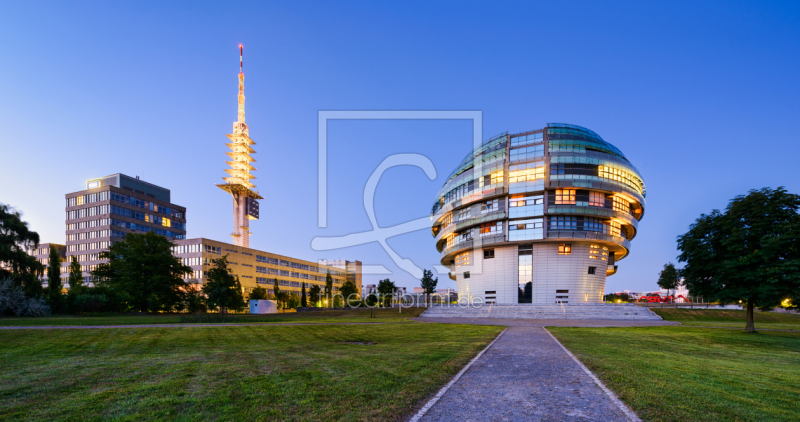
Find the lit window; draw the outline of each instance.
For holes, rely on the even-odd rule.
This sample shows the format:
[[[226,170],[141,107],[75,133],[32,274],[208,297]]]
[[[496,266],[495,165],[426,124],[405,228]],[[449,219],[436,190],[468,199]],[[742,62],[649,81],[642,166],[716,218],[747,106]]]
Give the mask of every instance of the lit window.
[[[555,192],[555,204],[575,204],[576,200],[576,190],[565,190],[557,189]]]
[[[567,255],[571,254],[571,245],[569,244],[559,244],[558,249],[558,254],[561,255]]]
[[[494,184],[503,183],[504,176],[504,172],[501,170],[491,174],[491,184]]]
[[[590,192],[589,201],[589,205],[592,206],[604,207],[605,205],[605,194],[604,194],[600,192]]]
[[[617,222],[611,220],[610,225],[610,233],[611,235],[621,237],[621,224]]]
[[[630,214],[630,202],[623,198],[615,195],[613,198],[613,210],[616,211],[625,213]]]
[[[486,235],[502,233],[502,222],[496,222],[494,223],[485,223],[481,225],[481,235]]]
[[[643,193],[643,187],[640,179],[628,172],[606,166],[600,165],[598,168],[598,174],[600,177],[616,181],[626,185],[632,188],[639,193]]]
[[[509,182],[512,183],[518,182],[531,181],[539,179],[544,179],[544,166],[528,168],[522,168],[518,170],[514,170],[509,172]],[[522,164],[521,166],[512,166],[515,167],[528,167]]]

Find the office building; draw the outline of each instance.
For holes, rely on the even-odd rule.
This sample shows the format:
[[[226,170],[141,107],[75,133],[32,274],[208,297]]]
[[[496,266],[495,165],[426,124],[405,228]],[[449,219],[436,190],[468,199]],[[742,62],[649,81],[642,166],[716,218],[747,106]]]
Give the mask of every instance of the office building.
[[[193,273],[185,278],[188,282],[203,284],[208,281],[208,271],[213,265],[213,261],[227,254],[230,272],[239,278],[245,297],[256,287],[262,287],[273,293],[274,280],[278,279],[280,290],[300,295],[303,282],[305,283],[307,295],[311,286],[317,285],[324,291],[327,273],[330,272],[333,280],[333,290],[337,293],[349,276],[347,269],[301,260],[245,247],[203,238],[176,240],[173,249],[173,254],[181,259],[182,263],[193,268]],[[360,261],[358,266],[351,267],[356,271],[354,278],[361,279]]]
[[[357,287],[359,295],[360,296],[362,292],[362,263],[359,261],[335,260],[320,260],[317,262],[321,265],[340,269],[345,271],[346,277],[346,281],[350,281]]]
[[[450,278],[456,280],[459,300],[478,298],[485,303],[511,304],[516,303],[602,303],[606,277],[616,273],[619,261],[627,257],[644,213],[646,189],[641,175],[621,151],[590,130],[575,125],[549,124],[545,128],[516,134],[503,133],[490,139],[469,154],[452,173],[438,195],[432,209],[432,231],[442,264],[450,268]]]
[[[128,233],[139,233],[152,232],[165,236],[171,240],[185,239],[186,231],[186,208],[171,203],[170,190],[120,173],[87,181],[85,190],[66,194],[66,254],[64,267],[72,256],[77,256],[86,283],[91,281],[91,272],[99,264],[106,261],[99,259],[99,254]]]

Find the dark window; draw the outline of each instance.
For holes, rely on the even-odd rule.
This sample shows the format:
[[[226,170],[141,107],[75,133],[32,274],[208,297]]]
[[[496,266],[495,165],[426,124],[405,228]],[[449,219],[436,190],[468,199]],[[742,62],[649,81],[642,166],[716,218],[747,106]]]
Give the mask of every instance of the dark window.
[[[463,278],[466,279],[470,278],[470,273],[471,272],[467,271],[463,273]]]
[[[556,293],[569,293],[569,290],[556,290]]]
[[[496,294],[496,291],[485,291],[485,293],[486,295],[491,294]]]
[[[493,249],[486,249],[482,252],[484,252],[484,259],[491,259],[495,257],[495,250]]]
[[[588,267],[588,274],[590,275],[594,275],[596,272],[596,267]]]

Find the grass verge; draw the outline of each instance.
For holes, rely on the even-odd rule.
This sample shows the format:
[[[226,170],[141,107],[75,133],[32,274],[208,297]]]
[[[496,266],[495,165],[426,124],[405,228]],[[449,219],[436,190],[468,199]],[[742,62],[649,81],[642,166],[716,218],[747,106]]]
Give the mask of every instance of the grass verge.
[[[741,331],[677,327],[608,328],[582,328],[548,327],[550,331],[645,421],[783,421],[796,419],[800,397],[800,333],[784,332],[765,332],[750,334]]]
[[[405,417],[450,378],[499,333],[503,327],[434,324],[386,324],[378,325],[208,327],[203,329],[142,328],[111,330],[33,330],[0,332],[0,420],[250,420],[396,420]]]
[[[710,326],[738,328],[744,329],[746,324],[746,310],[713,310],[669,308],[658,308],[652,307],[651,309],[665,320],[672,321],[678,321],[687,326]],[[800,314],[790,314],[771,312],[762,312],[756,311],[754,315],[754,322],[756,330],[760,328],[781,329],[800,329]]]
[[[417,317],[426,309],[422,308],[390,309],[377,309],[373,311],[374,318],[370,318],[370,310],[364,309],[331,311],[296,312],[260,315],[237,314],[233,315],[228,315],[218,320],[226,323],[299,323],[308,322],[319,323],[342,322],[352,323],[357,322],[390,322],[405,321],[410,317]],[[190,315],[172,314],[135,315],[117,314],[101,314],[99,315],[59,315],[48,317],[0,317],[0,326],[76,326],[99,325],[132,325],[155,324],[177,324],[191,321]],[[206,323],[217,320],[219,316],[215,314],[206,314],[207,318],[199,318],[197,322]]]

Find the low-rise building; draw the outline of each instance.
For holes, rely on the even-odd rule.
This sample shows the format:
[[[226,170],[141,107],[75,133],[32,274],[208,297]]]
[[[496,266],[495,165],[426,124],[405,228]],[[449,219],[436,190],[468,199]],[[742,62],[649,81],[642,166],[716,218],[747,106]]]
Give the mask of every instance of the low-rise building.
[[[173,254],[181,259],[182,263],[192,268],[194,272],[186,277],[188,282],[204,284],[208,281],[208,271],[213,265],[213,261],[227,254],[230,274],[238,276],[245,294],[249,294],[255,287],[263,287],[272,295],[274,282],[277,278],[281,290],[300,295],[302,286],[305,282],[307,293],[310,286],[317,285],[324,290],[328,271],[332,275],[334,292],[338,292],[347,277],[347,271],[337,267],[324,265],[250,248],[203,238],[175,240],[173,249]],[[360,264],[354,277],[361,278]]]

